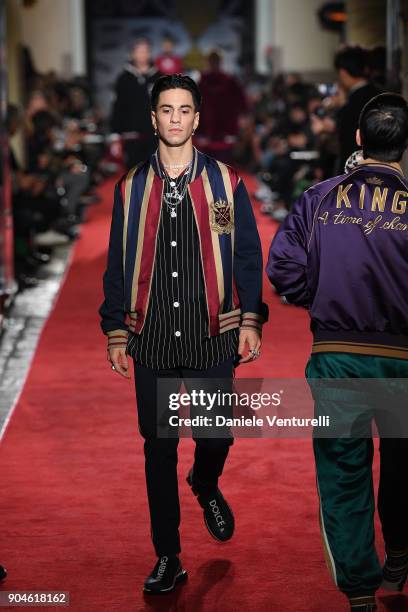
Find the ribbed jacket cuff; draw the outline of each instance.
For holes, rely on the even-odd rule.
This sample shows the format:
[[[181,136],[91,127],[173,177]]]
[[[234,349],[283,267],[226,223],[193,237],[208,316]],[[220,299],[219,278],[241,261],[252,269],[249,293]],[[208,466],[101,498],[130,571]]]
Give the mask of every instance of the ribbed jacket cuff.
[[[256,313],[246,312],[242,314],[241,328],[252,329],[258,332],[258,333],[262,333],[262,326],[265,321],[263,316]]]
[[[113,348],[126,348],[127,344],[128,336],[128,330],[119,329],[117,330],[109,331],[107,332],[108,342],[108,349]]]

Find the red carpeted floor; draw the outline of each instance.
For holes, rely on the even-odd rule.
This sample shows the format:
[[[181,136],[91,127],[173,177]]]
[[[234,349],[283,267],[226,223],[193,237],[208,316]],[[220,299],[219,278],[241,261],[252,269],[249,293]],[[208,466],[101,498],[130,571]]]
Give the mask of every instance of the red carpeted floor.
[[[44,329],[23,391],[2,442],[0,460],[1,487],[0,504],[0,561],[6,565],[10,576],[1,586],[1,590],[70,591],[71,609],[82,612],[161,610],[227,611],[332,612],[346,610],[345,601],[332,584],[324,563],[319,532],[311,444],[309,440],[238,439],[233,446],[221,485],[234,510],[237,524],[236,535],[230,543],[219,545],[211,539],[202,523],[201,512],[184,479],[191,462],[193,446],[190,440],[181,441],[179,466],[182,512],[182,536],[183,545],[182,560],[189,573],[189,582],[170,595],[156,599],[143,598],[141,586],[154,561],[150,539],[141,441],[137,428],[133,380],[128,381],[111,372],[106,361],[105,340],[100,331],[97,309],[101,301],[101,278],[105,264],[113,181],[103,186],[104,203],[93,208],[74,251],[71,267],[52,313]],[[310,346],[307,314],[295,308],[282,306],[265,281],[265,295],[270,307],[270,323],[265,327],[262,358],[255,364],[239,368],[239,376],[262,377],[302,377]],[[276,226],[268,219],[257,214],[265,255]]]

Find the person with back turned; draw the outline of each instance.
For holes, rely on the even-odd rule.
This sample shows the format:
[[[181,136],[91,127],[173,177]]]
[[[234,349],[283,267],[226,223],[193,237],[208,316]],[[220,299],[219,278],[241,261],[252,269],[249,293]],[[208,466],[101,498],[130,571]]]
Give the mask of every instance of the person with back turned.
[[[363,160],[350,172],[310,187],[299,199],[272,242],[267,267],[268,277],[279,293],[290,303],[309,309],[314,340],[306,375],[313,391],[327,381],[323,391],[313,392],[316,415],[332,413],[350,426],[349,435],[328,437],[314,435],[313,441],[320,506],[320,522],[327,563],[338,588],[348,596],[351,610],[364,612],[376,610],[375,593],[380,586],[391,591],[402,591],[408,574],[408,494],[406,486],[406,467],[408,463],[408,438],[389,428],[390,420],[384,418],[385,412],[405,403],[403,379],[408,378],[408,262],[407,254],[408,220],[408,182],[402,173],[400,162],[408,143],[408,106],[404,97],[386,92],[371,99],[362,109],[356,139],[363,151]],[[378,506],[386,552],[385,564],[381,568],[374,545],[374,500],[372,476],[373,443],[371,429],[373,417],[379,432],[381,461]],[[364,386],[357,387],[358,379],[364,379]],[[332,379],[346,379],[341,385]],[[375,389],[384,391],[376,398]]]
[[[203,154],[192,146],[192,136],[198,125],[201,96],[197,85],[186,75],[168,75],[160,78],[153,88],[151,98],[152,122],[159,139],[159,148],[152,157],[129,172],[116,184],[107,267],[104,277],[105,300],[100,308],[102,330],[108,337],[108,359],[115,374],[129,378],[128,357],[133,357],[140,434],[144,437],[146,477],[153,543],[158,560],[144,585],[145,593],[157,594],[171,591],[186,575],[178,556],[181,550],[179,531],[180,515],[177,475],[177,457],[178,435],[163,435],[159,425],[170,417],[168,400],[157,394],[159,379],[166,379],[175,394],[179,391],[181,378],[189,392],[200,390],[231,392],[234,365],[255,360],[260,354],[262,324],[267,319],[267,308],[262,302],[262,253],[253,211],[244,183],[232,168]],[[208,531],[219,542],[229,541],[234,531],[234,515],[217,485],[234,438],[228,428],[220,429],[219,436],[202,435],[193,428],[193,437],[196,443],[193,466],[186,479],[201,506]]]

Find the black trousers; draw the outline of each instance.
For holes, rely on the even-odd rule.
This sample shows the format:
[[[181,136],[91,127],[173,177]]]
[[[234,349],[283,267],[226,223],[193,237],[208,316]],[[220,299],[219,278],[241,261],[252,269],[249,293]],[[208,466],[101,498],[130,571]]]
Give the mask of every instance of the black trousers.
[[[173,433],[171,437],[157,436],[158,412],[160,413],[160,420],[172,414],[167,405],[158,406],[157,391],[158,378],[175,378],[173,392],[178,393],[182,378],[189,393],[193,389],[202,389],[206,392],[231,391],[234,370],[232,359],[217,366],[204,370],[195,370],[181,367],[173,369],[156,370],[139,365],[134,360],[135,383],[139,425],[139,430],[144,439],[145,469],[147,490],[151,523],[151,535],[157,556],[177,554],[181,551],[179,531],[180,519],[180,510],[178,490],[177,465],[178,460],[177,449],[179,441],[177,433]],[[227,428],[224,437],[204,437],[192,435],[196,444],[194,458],[194,485],[200,490],[209,490],[217,487],[218,479],[221,475],[233,438]],[[193,388],[190,379],[203,379]],[[223,414],[231,414],[228,408]],[[223,388],[219,389],[222,382]]]

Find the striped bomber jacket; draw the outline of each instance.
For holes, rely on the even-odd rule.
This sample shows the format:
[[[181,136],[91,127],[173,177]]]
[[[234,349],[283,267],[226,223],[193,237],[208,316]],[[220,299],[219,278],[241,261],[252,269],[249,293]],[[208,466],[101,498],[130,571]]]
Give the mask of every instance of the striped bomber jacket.
[[[262,301],[262,258],[261,245],[251,204],[244,183],[232,168],[201,153],[194,148],[193,169],[188,189],[198,230],[208,316],[208,337],[216,335],[237,327],[253,328],[261,332],[262,324],[268,320],[268,307]],[[164,183],[160,171],[157,151],[149,160],[132,169],[118,181],[115,187],[107,264],[103,279],[104,300],[99,310],[102,331],[108,338],[108,347],[126,347],[129,330],[137,334],[142,332],[148,307],[152,281]]]

